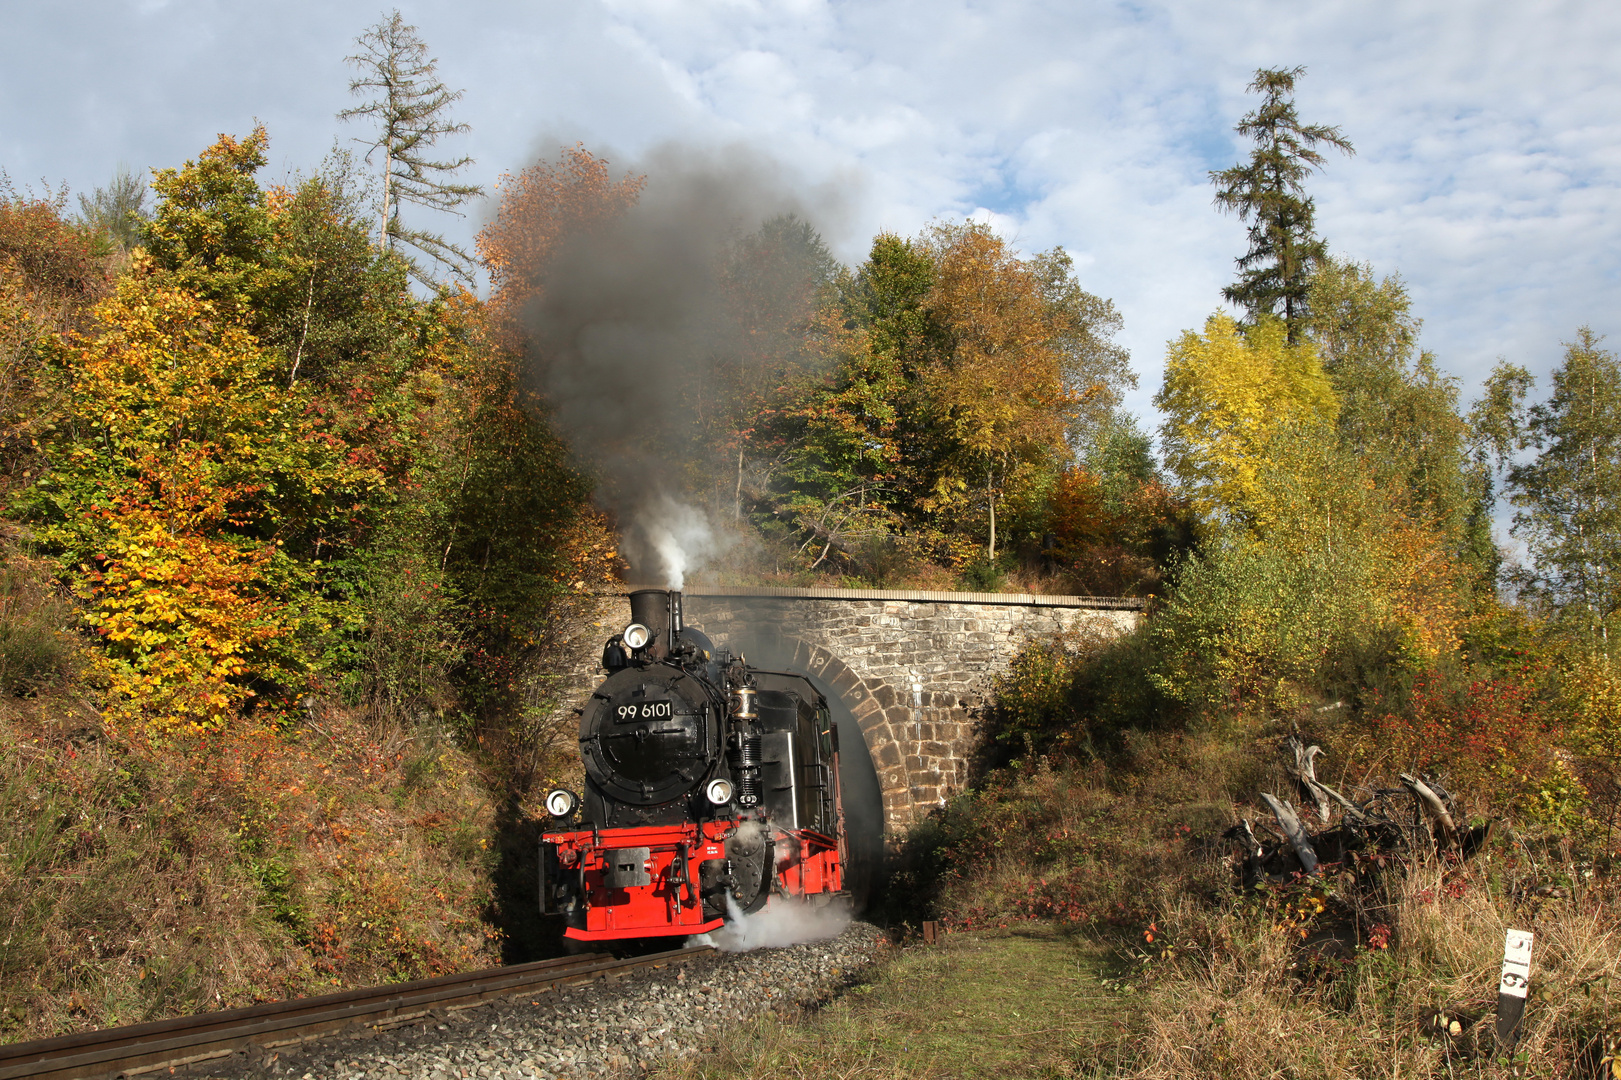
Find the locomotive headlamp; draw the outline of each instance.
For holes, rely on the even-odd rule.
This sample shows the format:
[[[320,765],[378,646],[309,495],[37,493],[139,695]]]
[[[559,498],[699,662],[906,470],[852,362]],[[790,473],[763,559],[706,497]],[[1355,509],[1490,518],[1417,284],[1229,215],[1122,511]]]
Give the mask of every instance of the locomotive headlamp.
[[[558,818],[566,818],[572,813],[578,804],[578,798],[571,792],[564,789],[557,789],[548,794],[545,800],[545,806],[549,813]]]
[[[729,780],[721,778],[712,781],[706,786],[705,793],[710,802],[718,806],[730,803],[733,795],[733,786]]]
[[[624,643],[632,650],[638,650],[646,646],[651,639],[651,631],[643,624],[633,622],[626,627],[622,635]]]

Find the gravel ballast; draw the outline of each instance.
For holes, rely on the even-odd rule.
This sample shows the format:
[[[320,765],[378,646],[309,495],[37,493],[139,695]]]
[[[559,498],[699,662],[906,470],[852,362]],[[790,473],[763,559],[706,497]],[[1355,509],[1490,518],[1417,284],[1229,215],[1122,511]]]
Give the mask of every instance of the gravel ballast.
[[[633,1076],[656,1061],[694,1054],[715,1045],[726,1028],[771,1010],[825,1000],[859,977],[884,947],[880,930],[858,921],[830,940],[740,953],[706,953],[686,962],[535,995],[497,1001],[390,1030],[364,1030],[274,1051],[253,1051],[177,1070],[179,1075],[235,1080],[271,1076],[304,1080],[448,1080],[473,1077],[500,1080]]]

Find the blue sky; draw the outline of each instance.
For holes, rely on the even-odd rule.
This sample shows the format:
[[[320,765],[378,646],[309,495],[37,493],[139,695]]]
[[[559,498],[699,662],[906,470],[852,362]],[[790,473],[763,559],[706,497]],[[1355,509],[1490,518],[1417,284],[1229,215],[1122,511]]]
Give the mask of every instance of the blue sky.
[[[1167,340],[1215,311],[1244,241],[1242,224],[1213,211],[1207,175],[1245,153],[1230,128],[1251,103],[1243,89],[1257,66],[1308,66],[1296,100],[1305,121],[1340,125],[1359,150],[1313,180],[1321,230],[1335,251],[1405,277],[1425,326],[1422,342],[1471,394],[1499,355],[1545,373],[1582,323],[1621,344],[1616,298],[1621,254],[1621,5],[1597,3],[1339,2],[1108,3],[687,0],[401,3],[438,58],[443,79],[467,93],[456,112],[473,130],[456,146],[478,159],[470,178],[486,184],[574,140],[628,163],[668,139],[715,146],[742,143],[772,156],[823,211],[821,225],[841,257],[856,261],[879,228],[914,234],[932,218],[984,217],[1026,251],[1064,245],[1087,289],[1116,301],[1141,385],[1129,403],[1149,420]],[[350,104],[344,55],[381,10],[376,4],[170,0],[60,4],[0,0],[0,164],[18,185],[67,182],[75,192],[106,182],[115,167],[176,166],[215,138],[263,119],[272,134],[272,175],[314,167],[344,130],[333,114]]]

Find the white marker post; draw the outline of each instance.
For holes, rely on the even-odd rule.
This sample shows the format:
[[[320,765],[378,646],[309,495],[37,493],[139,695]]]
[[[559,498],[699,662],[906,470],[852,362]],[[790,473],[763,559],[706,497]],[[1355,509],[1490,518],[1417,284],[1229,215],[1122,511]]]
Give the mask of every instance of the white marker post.
[[[1533,941],[1533,932],[1509,929],[1506,934],[1497,1008],[1496,1039],[1498,1047],[1506,1051],[1512,1051],[1518,1036],[1518,1028],[1524,1012],[1528,990]]]

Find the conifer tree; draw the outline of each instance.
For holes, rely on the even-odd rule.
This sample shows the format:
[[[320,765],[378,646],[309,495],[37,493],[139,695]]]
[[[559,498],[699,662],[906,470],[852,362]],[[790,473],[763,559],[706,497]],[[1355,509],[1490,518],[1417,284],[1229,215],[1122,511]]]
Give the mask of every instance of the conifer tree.
[[[1216,188],[1215,205],[1249,223],[1249,250],[1236,260],[1241,274],[1238,281],[1222,290],[1227,301],[1246,310],[1250,322],[1268,313],[1283,318],[1290,344],[1300,340],[1308,310],[1311,271],[1327,255],[1323,241],[1315,234],[1315,202],[1304,193],[1303,180],[1326,161],[1316,147],[1323,144],[1353,155],[1354,149],[1337,127],[1300,124],[1293,101],[1294,84],[1306,69],[1259,69],[1247,89],[1264,95],[1261,106],[1244,117],[1234,130],[1256,143],[1249,161],[1209,175]]]
[[[475,263],[470,254],[438,233],[405,227],[400,218],[401,203],[409,202],[432,209],[454,212],[463,203],[482,194],[479,186],[453,182],[449,177],[474,161],[467,156],[452,160],[436,160],[429,150],[442,136],[465,133],[469,125],[450,121],[447,108],[462,97],[463,91],[451,91],[436,77],[436,64],[414,26],[405,23],[398,9],[355,39],[360,51],[345,59],[361,73],[350,85],[351,93],[374,95],[363,104],[339,113],[339,119],[371,118],[377,126],[374,138],[356,140],[370,147],[366,158],[382,153],[381,244],[392,251],[401,243],[414,248],[464,281],[471,281]],[[436,284],[429,273],[413,261],[413,275],[426,284]]]

